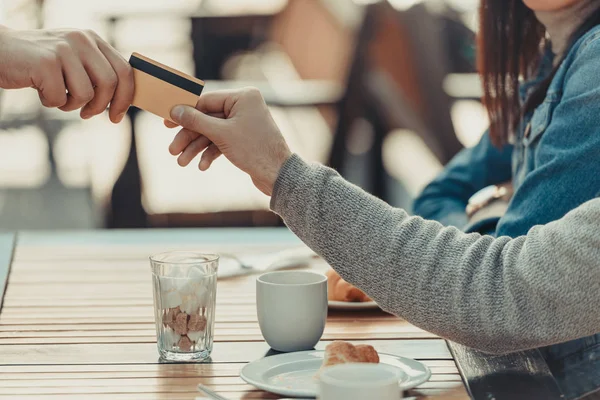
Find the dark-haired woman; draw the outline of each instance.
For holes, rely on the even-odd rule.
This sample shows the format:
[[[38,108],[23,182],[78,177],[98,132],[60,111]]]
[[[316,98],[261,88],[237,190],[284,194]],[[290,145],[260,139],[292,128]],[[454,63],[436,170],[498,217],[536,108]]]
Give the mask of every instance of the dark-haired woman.
[[[600,195],[600,25],[600,0],[483,0],[481,12],[480,50],[480,65],[485,94],[484,100],[491,122],[490,128],[478,145],[459,153],[415,201],[414,212],[420,216],[458,227],[468,232],[479,232],[514,237],[525,235],[534,226],[559,219],[583,203]],[[569,399],[600,386],[600,335],[540,349]],[[471,197],[479,191],[491,185],[499,185],[511,181],[514,194],[503,216],[470,220],[466,207]],[[488,196],[479,197],[480,204],[498,201],[493,193],[502,194],[502,190],[487,190]]]
[[[257,187],[271,197],[271,207],[301,239],[322,256],[347,281],[356,285],[386,310],[441,336],[494,354],[546,346],[541,350],[568,400],[575,399],[600,388],[600,343],[594,334],[600,332],[600,199],[594,199],[600,190],[600,52],[599,1],[579,0],[484,0],[482,10],[482,69],[492,126],[479,145],[460,154],[418,200],[417,211],[449,225],[464,226],[468,221],[465,209],[470,196],[483,187],[512,180],[516,191],[507,212],[495,228],[499,238],[445,228],[439,223],[408,216],[360,190],[326,167],[308,164],[290,152],[257,90],[209,93],[201,97],[196,109],[176,106],[171,117],[183,127],[169,148],[184,166],[203,150],[199,168],[205,171],[221,152],[234,164],[249,174]],[[552,47],[538,56],[548,32]],[[490,221],[484,221],[470,230],[490,230]],[[224,114],[223,120],[207,114]],[[520,84],[520,75],[529,80]]]

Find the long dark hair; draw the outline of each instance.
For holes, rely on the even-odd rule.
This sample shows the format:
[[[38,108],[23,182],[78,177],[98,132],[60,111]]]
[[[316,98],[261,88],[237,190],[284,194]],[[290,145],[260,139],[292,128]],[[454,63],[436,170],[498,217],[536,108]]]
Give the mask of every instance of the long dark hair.
[[[483,101],[490,119],[490,133],[493,143],[498,146],[507,142],[510,133],[514,131],[522,116],[533,110],[543,102],[550,84],[556,73],[557,66],[552,72],[529,96],[524,105],[521,105],[519,94],[519,80],[532,78],[538,67],[546,41],[545,29],[535,16],[532,10],[526,7],[522,0],[481,0],[480,17],[480,30],[478,42],[479,55],[478,64],[483,83],[484,94]],[[593,27],[600,24],[600,10],[589,17],[570,39],[571,44]]]

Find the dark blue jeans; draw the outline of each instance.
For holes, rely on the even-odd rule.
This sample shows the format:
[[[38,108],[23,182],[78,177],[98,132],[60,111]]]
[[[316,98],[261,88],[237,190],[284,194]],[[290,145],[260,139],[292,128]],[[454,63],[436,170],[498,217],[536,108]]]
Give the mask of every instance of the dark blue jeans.
[[[580,398],[600,388],[600,333],[592,336],[542,348],[540,350],[564,395],[566,400],[572,400]]]

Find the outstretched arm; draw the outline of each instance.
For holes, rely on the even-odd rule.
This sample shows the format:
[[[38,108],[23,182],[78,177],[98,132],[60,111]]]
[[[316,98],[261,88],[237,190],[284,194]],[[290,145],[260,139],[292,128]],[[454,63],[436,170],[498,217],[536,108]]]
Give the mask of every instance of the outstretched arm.
[[[558,343],[600,332],[600,316],[596,310],[600,299],[600,236],[596,233],[600,222],[600,199],[587,203],[557,222],[533,228],[526,236],[515,239],[466,234],[453,227],[445,227],[436,222],[408,216],[402,209],[395,209],[344,180],[334,171],[321,165],[309,165],[295,155],[284,164],[275,186],[271,203],[272,209],[282,216],[288,226],[309,246],[324,258],[344,279],[362,289],[384,309],[442,337],[491,353],[504,353]]]
[[[558,221],[534,228],[525,236],[514,239],[468,234],[419,217],[409,217],[405,211],[394,208],[346,181],[334,171],[321,165],[308,164],[290,152],[256,89],[231,92],[210,93],[201,97],[197,109],[184,107],[173,109],[172,118],[184,127],[176,136],[170,149],[173,154],[190,160],[205,148],[199,168],[205,170],[221,152],[234,164],[247,173],[264,193],[272,196],[271,207],[304,242],[319,254],[348,281],[364,291],[385,309],[424,329],[451,340],[492,353],[502,353],[548,345],[590,335],[600,331],[600,314],[596,311],[600,300],[600,236],[596,233],[600,222],[600,198],[585,204]],[[206,113],[222,112],[225,118],[214,118]]]

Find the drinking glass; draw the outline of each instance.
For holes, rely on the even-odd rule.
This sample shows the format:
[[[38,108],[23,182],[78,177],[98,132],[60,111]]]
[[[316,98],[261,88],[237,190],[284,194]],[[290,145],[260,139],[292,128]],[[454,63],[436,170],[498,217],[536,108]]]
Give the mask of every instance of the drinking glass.
[[[206,359],[210,356],[213,347],[215,312],[217,275],[219,256],[214,254],[187,252],[170,252],[151,256],[150,260],[153,277],[153,293],[158,350],[161,357],[169,361],[200,361]]]

